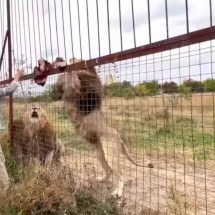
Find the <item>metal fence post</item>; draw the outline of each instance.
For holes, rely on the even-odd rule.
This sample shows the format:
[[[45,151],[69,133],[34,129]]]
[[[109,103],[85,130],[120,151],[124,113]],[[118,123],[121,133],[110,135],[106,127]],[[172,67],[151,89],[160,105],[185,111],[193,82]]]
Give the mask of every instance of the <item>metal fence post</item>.
[[[8,37],[8,31],[6,31],[6,32],[3,45],[2,51],[0,59],[0,69],[1,71],[1,67],[2,65],[3,59],[5,52],[6,45]]]
[[[11,38],[11,27],[10,10],[10,0],[7,0],[7,22],[8,38],[8,68],[9,76],[9,80],[12,81],[12,55]],[[12,130],[13,114],[13,95],[10,95],[9,98],[9,130],[10,142],[10,146],[12,146]]]

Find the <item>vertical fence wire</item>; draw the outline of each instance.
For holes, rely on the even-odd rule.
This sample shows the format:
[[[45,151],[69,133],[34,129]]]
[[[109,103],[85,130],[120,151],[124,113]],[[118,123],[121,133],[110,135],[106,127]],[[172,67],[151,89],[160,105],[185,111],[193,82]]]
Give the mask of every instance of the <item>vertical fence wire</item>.
[[[131,0],[132,15],[132,19],[133,29],[133,35],[134,47],[136,47],[136,31],[135,24],[134,9],[134,4],[133,0]]]
[[[24,44],[22,43],[23,39],[23,37],[22,39],[23,34],[21,34],[17,37],[19,38],[19,42],[20,58],[18,60],[18,69],[25,69],[23,68],[24,66],[24,56],[25,56],[23,51],[24,47]],[[18,29],[23,29],[21,25],[21,15],[20,6],[20,2],[17,2],[17,3],[16,7],[17,5],[16,11],[17,9],[17,15]]]
[[[121,52],[123,49],[123,45],[122,30],[122,21],[121,6],[121,0],[117,1],[119,2],[119,7],[118,5],[119,11],[119,20],[120,34],[120,38]]]
[[[27,17],[27,25],[28,37],[28,41],[29,43],[28,44],[29,50],[30,64],[32,68],[33,57],[32,56],[32,47],[31,49],[32,45],[32,40],[30,26],[29,11],[29,1],[27,1],[26,8],[26,13],[25,13]],[[25,20],[26,22],[26,19]]]
[[[149,38],[149,43],[153,42],[152,41],[151,32],[151,21],[150,8],[150,2],[151,1],[147,0],[147,4],[148,14],[148,24]]]
[[[57,52],[59,57],[60,52],[59,48],[59,44],[58,31],[57,18],[58,20],[57,15],[57,11],[56,0],[54,0],[54,10],[55,14],[54,12],[55,15],[54,20],[55,18],[54,22],[55,20],[54,24],[55,22],[55,29],[56,31],[55,30],[57,41]]]
[[[65,23],[64,18],[64,13],[63,0],[61,0],[61,12],[62,18],[63,30],[62,34],[63,33],[64,48],[65,49],[64,52],[64,59],[68,60],[67,59],[66,44],[65,31],[65,25],[64,27]]]
[[[37,30],[38,28],[38,35],[39,49],[40,53],[39,51],[40,56],[42,56],[42,51],[41,42],[42,44],[41,37],[41,28],[40,30],[41,27],[40,22],[41,24],[40,19],[39,8],[38,4],[38,0],[36,0],[36,14],[35,15],[37,18],[36,23],[38,24],[34,27],[36,27]],[[57,22],[56,24],[56,29],[57,27]],[[35,4],[34,7],[35,9]]]
[[[11,21],[10,1],[8,0],[6,6],[7,4],[7,21],[8,39],[8,67],[9,79],[12,80],[12,51],[11,34]],[[12,138],[13,138],[12,128],[13,116],[13,97],[11,94],[9,97],[9,118],[10,126],[9,128],[10,142],[11,147],[13,144]]]
[[[213,11],[212,4],[212,0],[209,0],[209,4],[210,18],[210,26],[214,25],[213,24],[213,16],[212,9]]]
[[[45,53],[46,56],[46,60],[48,58],[47,47],[47,37],[46,39],[47,32],[45,22],[45,17],[44,4],[44,0],[42,0],[42,11],[43,25],[43,30],[44,36],[43,34],[45,46],[44,49],[45,47],[45,51],[46,55]],[[51,40],[50,41],[51,43]]]
[[[79,40],[79,46],[80,50],[79,48],[81,59],[83,59],[82,44],[81,28],[80,19],[80,12],[79,1],[77,0],[77,5],[78,19],[78,26]]]
[[[108,34],[108,38],[109,52],[107,53],[111,54],[111,42],[110,27],[110,19],[109,15],[110,17],[109,12],[109,0],[106,1],[107,7],[107,13],[106,11],[107,15],[107,22]]]
[[[3,46],[4,38],[3,40],[4,36],[3,36],[6,32],[5,21],[5,17],[3,17],[1,21],[1,32],[2,40],[1,42]],[[5,63],[6,65],[6,58],[3,54],[2,63],[2,78],[6,78],[5,73],[6,73],[5,71],[6,67]],[[5,2],[2,2],[1,9],[1,13],[5,15]],[[7,47],[8,46],[4,47],[7,48]],[[6,44],[7,46],[7,43]]]
[[[35,31],[36,27],[35,22],[34,7],[33,2],[35,1],[32,0],[31,3],[31,9],[32,21],[33,35],[34,35],[33,40],[34,44],[33,42],[34,48],[35,62],[37,62],[37,55],[38,57],[37,52],[37,48],[38,48],[36,44],[36,35]]]
[[[206,149],[204,133],[204,119],[203,102],[203,96],[201,92],[201,117],[202,115],[201,120],[202,126],[200,127],[202,127],[201,131],[202,135],[202,144],[203,148],[204,162],[204,183],[205,199],[205,210],[207,214],[208,208],[208,203],[207,186],[207,172],[206,155]],[[198,44],[199,53],[199,57],[200,73],[200,81],[202,81],[202,71],[201,64],[202,59],[201,48],[201,44]]]
[[[91,59],[91,46],[90,33],[89,18],[89,12],[88,1],[86,0],[86,6],[87,20],[87,27],[88,37],[88,41],[89,47],[88,45],[89,51],[89,59]]]
[[[166,34],[168,40],[169,37],[169,27],[168,14],[168,0],[165,0],[165,7],[166,21]]]
[[[185,0],[185,4],[186,16],[186,32],[189,33],[189,12],[188,9],[189,11],[188,6],[188,0]]]
[[[73,58],[75,56],[74,49],[73,35],[72,24],[72,20],[71,7],[70,0],[68,0],[69,9],[68,7],[69,11],[70,19],[69,23],[70,23],[69,27],[70,26],[71,42],[72,56]]]
[[[48,14],[49,28],[49,35],[51,52],[52,62],[54,60],[53,55],[52,39],[52,35],[51,22],[50,7],[50,0],[48,0]]]
[[[99,19],[100,21],[99,17],[100,17],[99,13],[98,0],[96,0],[96,8],[97,22],[97,30],[98,44],[98,49],[99,55],[98,55],[100,58],[101,54],[100,39],[100,23]]]

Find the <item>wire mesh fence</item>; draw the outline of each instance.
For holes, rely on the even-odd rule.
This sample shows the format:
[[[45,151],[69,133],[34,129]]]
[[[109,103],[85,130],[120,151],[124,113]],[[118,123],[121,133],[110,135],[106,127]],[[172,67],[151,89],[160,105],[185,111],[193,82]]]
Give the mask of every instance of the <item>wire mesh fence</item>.
[[[11,24],[12,49],[10,51],[7,44],[1,65],[0,84],[9,84],[9,57],[7,49],[12,55],[12,69],[13,77],[16,69],[24,69],[26,74],[18,89],[13,95],[13,118],[6,105],[2,109],[4,127],[13,122],[12,155],[20,161],[19,152],[27,163],[36,158],[48,164],[52,156],[66,169],[70,169],[78,186],[86,188],[100,200],[106,200],[114,190],[118,196],[117,201],[124,214],[215,214],[214,164],[215,158],[214,71],[215,46],[214,35],[214,0],[196,2],[189,0],[183,1],[155,1],[119,0],[89,1],[85,0],[51,1],[26,0],[10,2],[10,20],[7,19],[7,0],[1,0],[0,5],[0,31],[2,48],[7,34],[9,20]],[[43,73],[46,68],[49,74],[42,87],[35,80],[35,68],[41,58],[47,60],[44,68],[38,67]],[[64,69],[46,67],[58,57],[62,57],[69,65]],[[141,168],[129,161],[128,157],[120,154],[125,145],[135,162],[145,166]],[[118,214],[115,212],[94,212],[90,214]],[[105,183],[98,182],[98,178],[107,176]],[[59,79],[63,74],[67,74],[59,85]],[[0,132],[4,135],[8,133],[6,128]],[[4,104],[9,104],[5,98]],[[62,184],[67,182],[62,178]],[[58,159],[62,151],[63,156]]]

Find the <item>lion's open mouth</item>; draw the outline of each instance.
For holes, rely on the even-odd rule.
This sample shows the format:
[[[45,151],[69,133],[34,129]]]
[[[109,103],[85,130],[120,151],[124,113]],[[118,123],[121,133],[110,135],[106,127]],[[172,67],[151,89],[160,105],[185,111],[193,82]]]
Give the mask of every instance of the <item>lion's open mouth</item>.
[[[35,111],[33,111],[31,117],[34,118],[38,118],[38,113]]]

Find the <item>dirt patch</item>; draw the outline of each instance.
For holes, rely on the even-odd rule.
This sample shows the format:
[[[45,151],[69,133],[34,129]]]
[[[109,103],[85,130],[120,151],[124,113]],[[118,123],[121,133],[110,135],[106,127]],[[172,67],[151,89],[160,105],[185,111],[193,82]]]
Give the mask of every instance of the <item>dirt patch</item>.
[[[188,165],[179,160],[175,160],[170,157],[165,159],[156,157],[151,159],[155,166],[154,169],[143,168],[137,167],[122,159],[121,165],[124,170],[125,185],[123,198],[120,201],[124,211],[128,214],[132,215],[139,214],[215,214],[215,186],[214,188],[215,174],[213,164],[209,167],[201,166]],[[94,189],[98,197],[103,198],[110,195],[114,182],[111,180],[107,183],[100,183],[96,182],[96,174],[102,174],[102,169],[96,158],[95,154],[87,152],[79,153],[74,151],[71,155],[66,157],[66,162],[69,167],[73,169],[77,182],[84,186],[90,187]],[[147,156],[146,159],[150,160]]]

